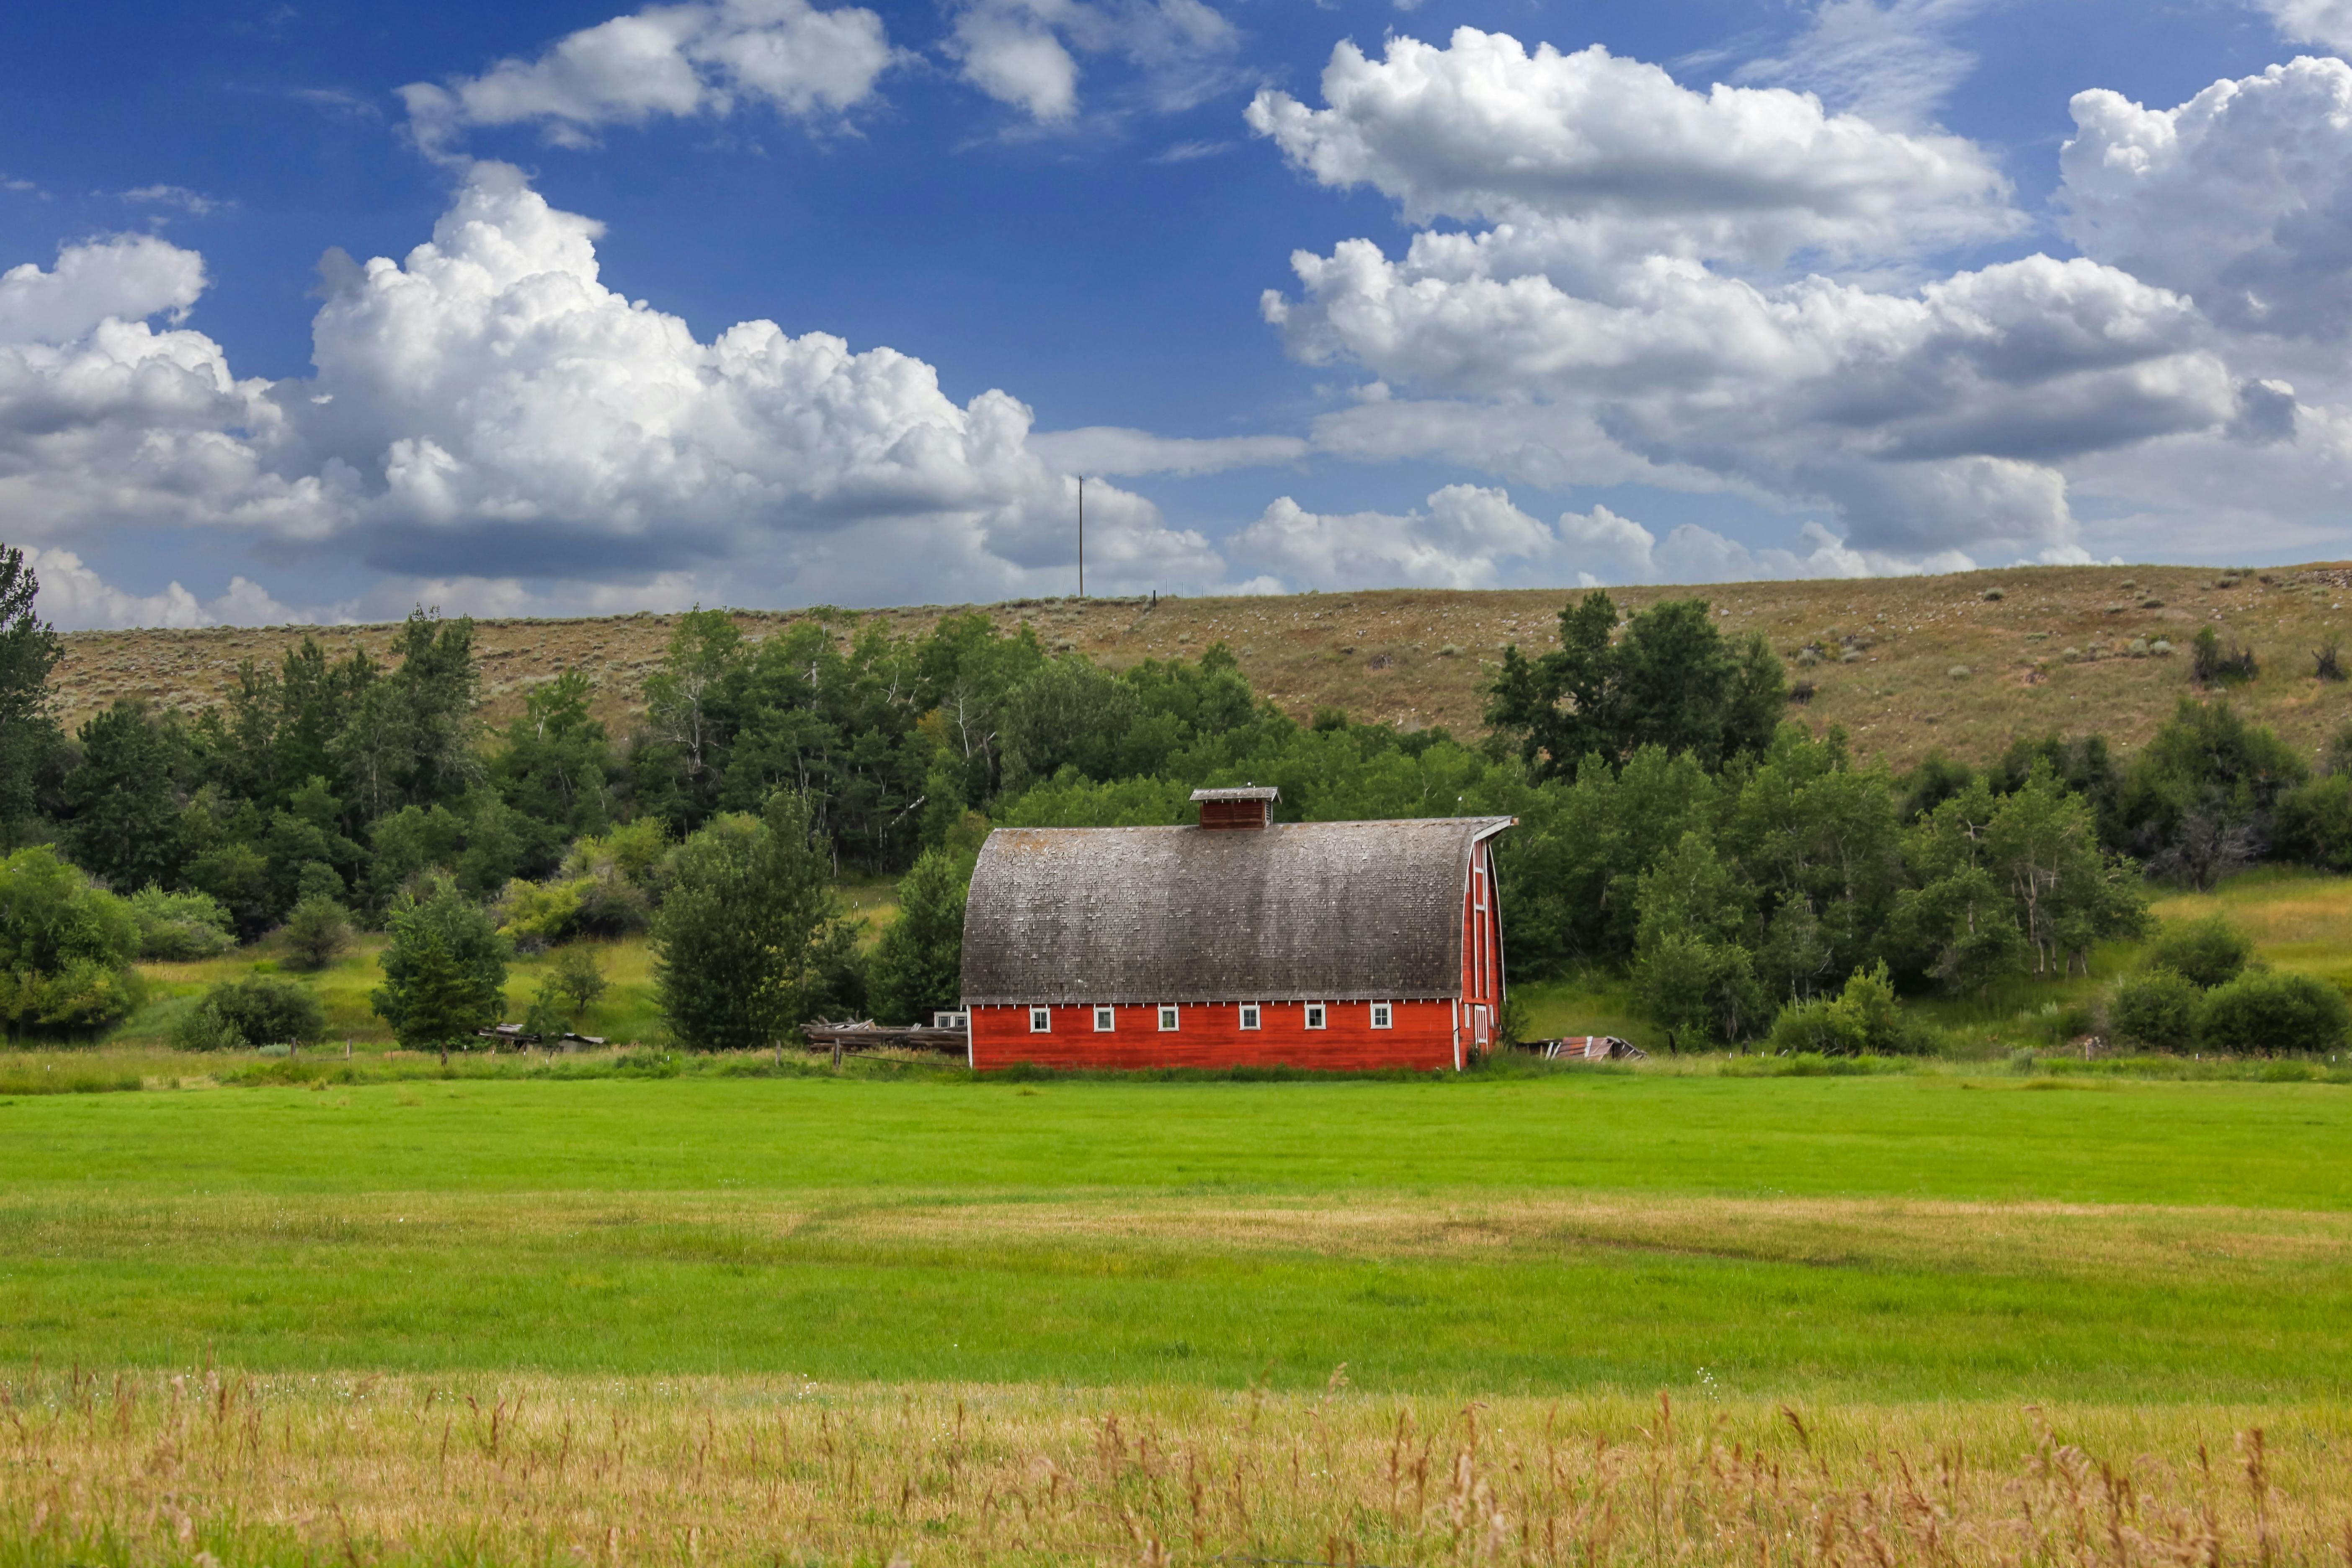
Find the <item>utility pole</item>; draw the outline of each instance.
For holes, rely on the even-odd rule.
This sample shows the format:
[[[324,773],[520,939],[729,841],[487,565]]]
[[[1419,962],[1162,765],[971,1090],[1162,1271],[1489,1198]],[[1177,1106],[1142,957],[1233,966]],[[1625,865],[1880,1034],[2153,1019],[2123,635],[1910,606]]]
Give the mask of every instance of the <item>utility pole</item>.
[[[1078,478],[1078,532],[1077,553],[1078,595],[1083,600],[1086,595],[1084,579],[1084,492],[1085,478],[1081,474]]]

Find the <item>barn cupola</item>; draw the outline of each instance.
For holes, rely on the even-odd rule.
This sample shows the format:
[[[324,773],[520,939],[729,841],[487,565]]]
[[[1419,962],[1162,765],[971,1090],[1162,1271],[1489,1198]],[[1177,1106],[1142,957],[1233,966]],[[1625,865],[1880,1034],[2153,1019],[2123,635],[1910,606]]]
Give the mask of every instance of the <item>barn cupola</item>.
[[[1280,796],[1275,786],[1252,786],[1195,790],[1190,797],[1199,807],[1198,826],[1203,829],[1231,829],[1261,828],[1269,826],[1271,806]]]

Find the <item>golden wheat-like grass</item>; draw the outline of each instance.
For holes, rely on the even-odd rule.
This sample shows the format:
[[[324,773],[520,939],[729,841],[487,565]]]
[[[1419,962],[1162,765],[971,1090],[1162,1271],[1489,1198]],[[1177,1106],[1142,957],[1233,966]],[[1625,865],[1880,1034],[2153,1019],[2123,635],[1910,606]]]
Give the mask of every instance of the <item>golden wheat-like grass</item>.
[[[2352,1552],[2352,1414],[2339,1407],[2277,1409],[1957,1406],[1799,1408],[1747,1401],[1679,1405],[1626,1398],[1403,1400],[1353,1394],[1339,1374],[1322,1395],[1017,1387],[843,1388],[791,1380],[445,1380],[69,1373],[0,1384],[0,1563],[1032,1563],[1428,1564],[1780,1564],[1944,1568],[1985,1564],[2343,1563]]]

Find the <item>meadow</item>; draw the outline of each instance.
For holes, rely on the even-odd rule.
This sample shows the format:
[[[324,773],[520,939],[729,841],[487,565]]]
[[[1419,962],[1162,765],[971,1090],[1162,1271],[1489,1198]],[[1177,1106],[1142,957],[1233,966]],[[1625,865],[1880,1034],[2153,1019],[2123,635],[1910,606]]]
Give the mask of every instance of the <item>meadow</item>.
[[[268,951],[155,972],[158,999],[109,1047],[0,1055],[0,1564],[318,1563],[1183,1563],[1648,1564],[2323,1563],[2351,1555],[2352,1064],[2084,1060],[2017,1042],[2137,956],[2102,952],[2092,980],[2030,986],[1938,1016],[1955,1049],[1926,1062],[1664,1057],[1633,1067],[1517,1063],[1443,1079],[1271,1081],[1000,1077],[920,1060],[680,1057],[653,1037],[643,945],[615,943],[602,1028],[646,1028],[638,1048],[432,1058],[389,1051],[364,1009],[375,966],[364,945],[318,980],[339,1037],[298,1058],[173,1054],[158,1044],[172,1007]],[[2272,963],[2337,977],[2352,950],[2352,881],[2263,870],[2159,907],[2168,916],[2228,910]],[[1609,985],[1530,987],[1531,1017],[1606,1027]],[[542,961],[522,961],[509,995],[527,999]]]
[[[862,1077],[448,1079],[0,1099],[0,1562],[726,1562],[1901,1563],[2334,1561],[2352,1504],[2343,1346],[2352,1340],[2352,1094],[2337,1084],[2184,1083],[1968,1073],[1782,1079],[1583,1069],[1541,1077],[1340,1083],[983,1082]]]

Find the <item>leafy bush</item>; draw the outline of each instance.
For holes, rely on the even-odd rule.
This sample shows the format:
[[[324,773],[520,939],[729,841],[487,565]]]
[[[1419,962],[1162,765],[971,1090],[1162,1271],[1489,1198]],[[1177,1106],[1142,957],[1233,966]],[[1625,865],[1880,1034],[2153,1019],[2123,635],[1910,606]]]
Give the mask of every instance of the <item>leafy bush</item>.
[[[316,970],[326,968],[349,944],[352,933],[348,916],[341,905],[330,899],[312,897],[302,900],[289,914],[285,929],[289,962],[299,969]]]
[[[132,1011],[143,997],[143,986],[131,964],[140,948],[140,925],[126,901],[93,887],[86,876],[45,847],[32,847],[0,858],[0,1018],[12,1038],[25,1032],[72,1034],[91,1032]]]
[[[206,998],[183,1013],[170,1030],[169,1040],[173,1048],[194,1053],[247,1049],[252,1043]]]
[[[2210,990],[2236,979],[2246,968],[2253,953],[2253,941],[2219,913],[2199,921],[2168,926],[2152,945],[2147,955],[2149,965],[2170,970],[2201,990]]]
[[[2150,967],[2125,976],[2115,987],[2108,1003],[2110,1033],[2120,1041],[2158,1050],[2185,1050],[2195,1041],[2202,997],[2199,986],[2175,970],[2165,967]]]
[[[520,947],[534,951],[577,934],[583,897],[598,889],[595,878],[584,876],[573,879],[536,882],[517,879],[508,882],[498,906],[501,931]]]
[[[229,912],[216,900],[202,891],[167,892],[152,884],[123,900],[138,923],[140,958],[165,962],[188,962],[216,956],[235,945]]]
[[[1926,1048],[1925,1034],[1903,1016],[1886,965],[1883,963],[1853,973],[1835,999],[1819,998],[1786,1005],[1773,1022],[1769,1046],[1776,1053],[1841,1056],[1913,1054]]]
[[[2232,1053],[2317,1053],[2341,1047],[2352,1023],[2352,1003],[2336,989],[2306,974],[2256,972],[2245,973],[2207,994],[2199,1019],[2198,1039],[2206,1048]]]
[[[173,1044],[188,1048],[221,1048],[237,1043],[253,1045],[281,1044],[318,1040],[325,1027],[323,1008],[315,995],[299,982],[266,973],[255,973],[223,982],[206,993],[200,1005],[183,1017],[185,1035],[175,1029]],[[216,1043],[211,1046],[194,1043],[209,1032]]]

